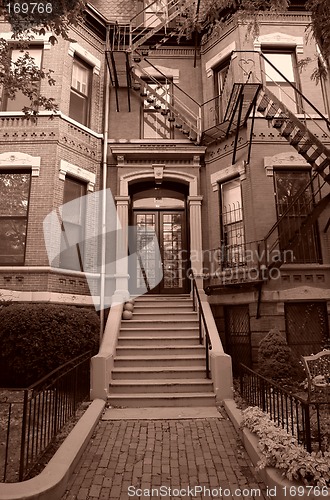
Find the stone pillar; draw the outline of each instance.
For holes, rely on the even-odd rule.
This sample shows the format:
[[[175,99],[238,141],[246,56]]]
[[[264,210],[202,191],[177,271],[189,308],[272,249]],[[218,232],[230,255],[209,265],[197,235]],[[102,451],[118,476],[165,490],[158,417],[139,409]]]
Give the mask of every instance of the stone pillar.
[[[189,196],[188,199],[189,214],[190,230],[190,249],[191,267],[194,273],[196,280],[201,281],[197,278],[200,278],[202,281],[203,267],[202,234],[201,206],[203,196]]]
[[[117,209],[118,220],[121,227],[118,230],[116,236],[116,271],[115,275],[116,281],[115,300],[120,300],[120,296],[123,301],[128,300],[129,296],[128,285],[129,274],[128,273],[128,221],[130,196],[116,196],[115,198]]]

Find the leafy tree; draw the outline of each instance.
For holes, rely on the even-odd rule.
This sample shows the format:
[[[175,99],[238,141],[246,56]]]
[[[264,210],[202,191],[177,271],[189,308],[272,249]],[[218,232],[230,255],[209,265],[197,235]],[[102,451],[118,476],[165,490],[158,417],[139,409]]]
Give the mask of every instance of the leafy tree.
[[[217,29],[221,31],[223,24],[227,22],[230,16],[241,20],[248,26],[248,30],[258,34],[258,14],[261,12],[271,12],[275,14],[286,11],[290,6],[290,0],[197,0],[197,4],[192,4],[187,0],[187,17],[181,28],[179,36],[184,36],[191,37],[193,33],[208,34],[211,30]],[[305,10],[311,13],[311,22],[308,28],[309,32],[313,35],[323,55],[324,59],[329,65],[330,51],[330,2],[327,0],[305,0]]]
[[[7,98],[14,99],[18,91],[29,98],[30,105],[23,108],[25,114],[35,116],[39,107],[53,111],[57,110],[57,105],[54,100],[39,93],[39,85],[41,80],[46,80],[50,86],[54,85],[53,71],[40,69],[36,64],[34,58],[30,56],[27,50],[30,42],[37,35],[44,35],[51,32],[49,40],[52,44],[56,43],[59,36],[69,40],[70,27],[78,24],[81,19],[85,2],[81,0],[62,0],[50,1],[44,0],[32,11],[32,3],[17,0],[10,2],[0,1],[0,18],[11,25],[12,37],[10,41],[0,36],[0,85]],[[19,49],[23,53],[14,63],[11,59],[11,48]]]

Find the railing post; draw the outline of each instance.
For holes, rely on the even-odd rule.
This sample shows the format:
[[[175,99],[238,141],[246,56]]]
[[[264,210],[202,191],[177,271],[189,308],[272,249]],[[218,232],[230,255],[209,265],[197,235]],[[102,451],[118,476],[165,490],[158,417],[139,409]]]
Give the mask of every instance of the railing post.
[[[22,424],[21,441],[20,456],[19,477],[19,482],[23,481],[24,473],[24,465],[25,453],[26,431],[27,420],[28,396],[28,389],[25,389],[24,392],[23,409]]]
[[[205,346],[206,354],[206,376],[209,380],[210,376],[210,372],[209,359],[209,340],[207,335],[205,335]]]
[[[309,453],[312,451],[311,440],[311,435],[310,416],[310,405],[307,401],[307,403],[304,403],[304,407],[305,427],[305,434],[306,444],[306,448]]]

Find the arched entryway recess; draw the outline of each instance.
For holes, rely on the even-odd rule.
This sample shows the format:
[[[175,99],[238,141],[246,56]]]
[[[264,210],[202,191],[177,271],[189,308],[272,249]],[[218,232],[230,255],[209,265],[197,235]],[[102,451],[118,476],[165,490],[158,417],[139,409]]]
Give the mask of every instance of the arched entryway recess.
[[[124,174],[120,178],[120,195],[115,198],[122,236],[117,243],[117,256],[127,257],[128,241],[128,235],[133,233],[128,230],[128,226],[140,226],[149,225],[155,232],[158,238],[160,248],[163,277],[155,288],[149,283],[150,293],[183,293],[189,291],[189,282],[186,278],[189,267],[193,270],[196,277],[202,274],[202,246],[201,209],[202,197],[198,193],[197,177],[191,174],[172,170],[160,166]],[[116,293],[129,296],[130,285],[129,280],[138,280],[142,278],[129,269],[127,258],[116,258]]]

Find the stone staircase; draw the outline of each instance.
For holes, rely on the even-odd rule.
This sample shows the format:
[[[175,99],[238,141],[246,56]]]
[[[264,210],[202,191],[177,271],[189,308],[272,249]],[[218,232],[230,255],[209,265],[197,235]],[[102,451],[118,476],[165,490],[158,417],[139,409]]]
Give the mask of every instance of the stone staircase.
[[[205,348],[199,344],[198,314],[193,311],[193,303],[189,295],[150,295],[136,298],[132,320],[123,320],[121,325],[112,375],[112,379],[109,389],[108,403],[114,407],[190,407],[215,406],[215,396],[211,379],[206,379],[205,368]]]

